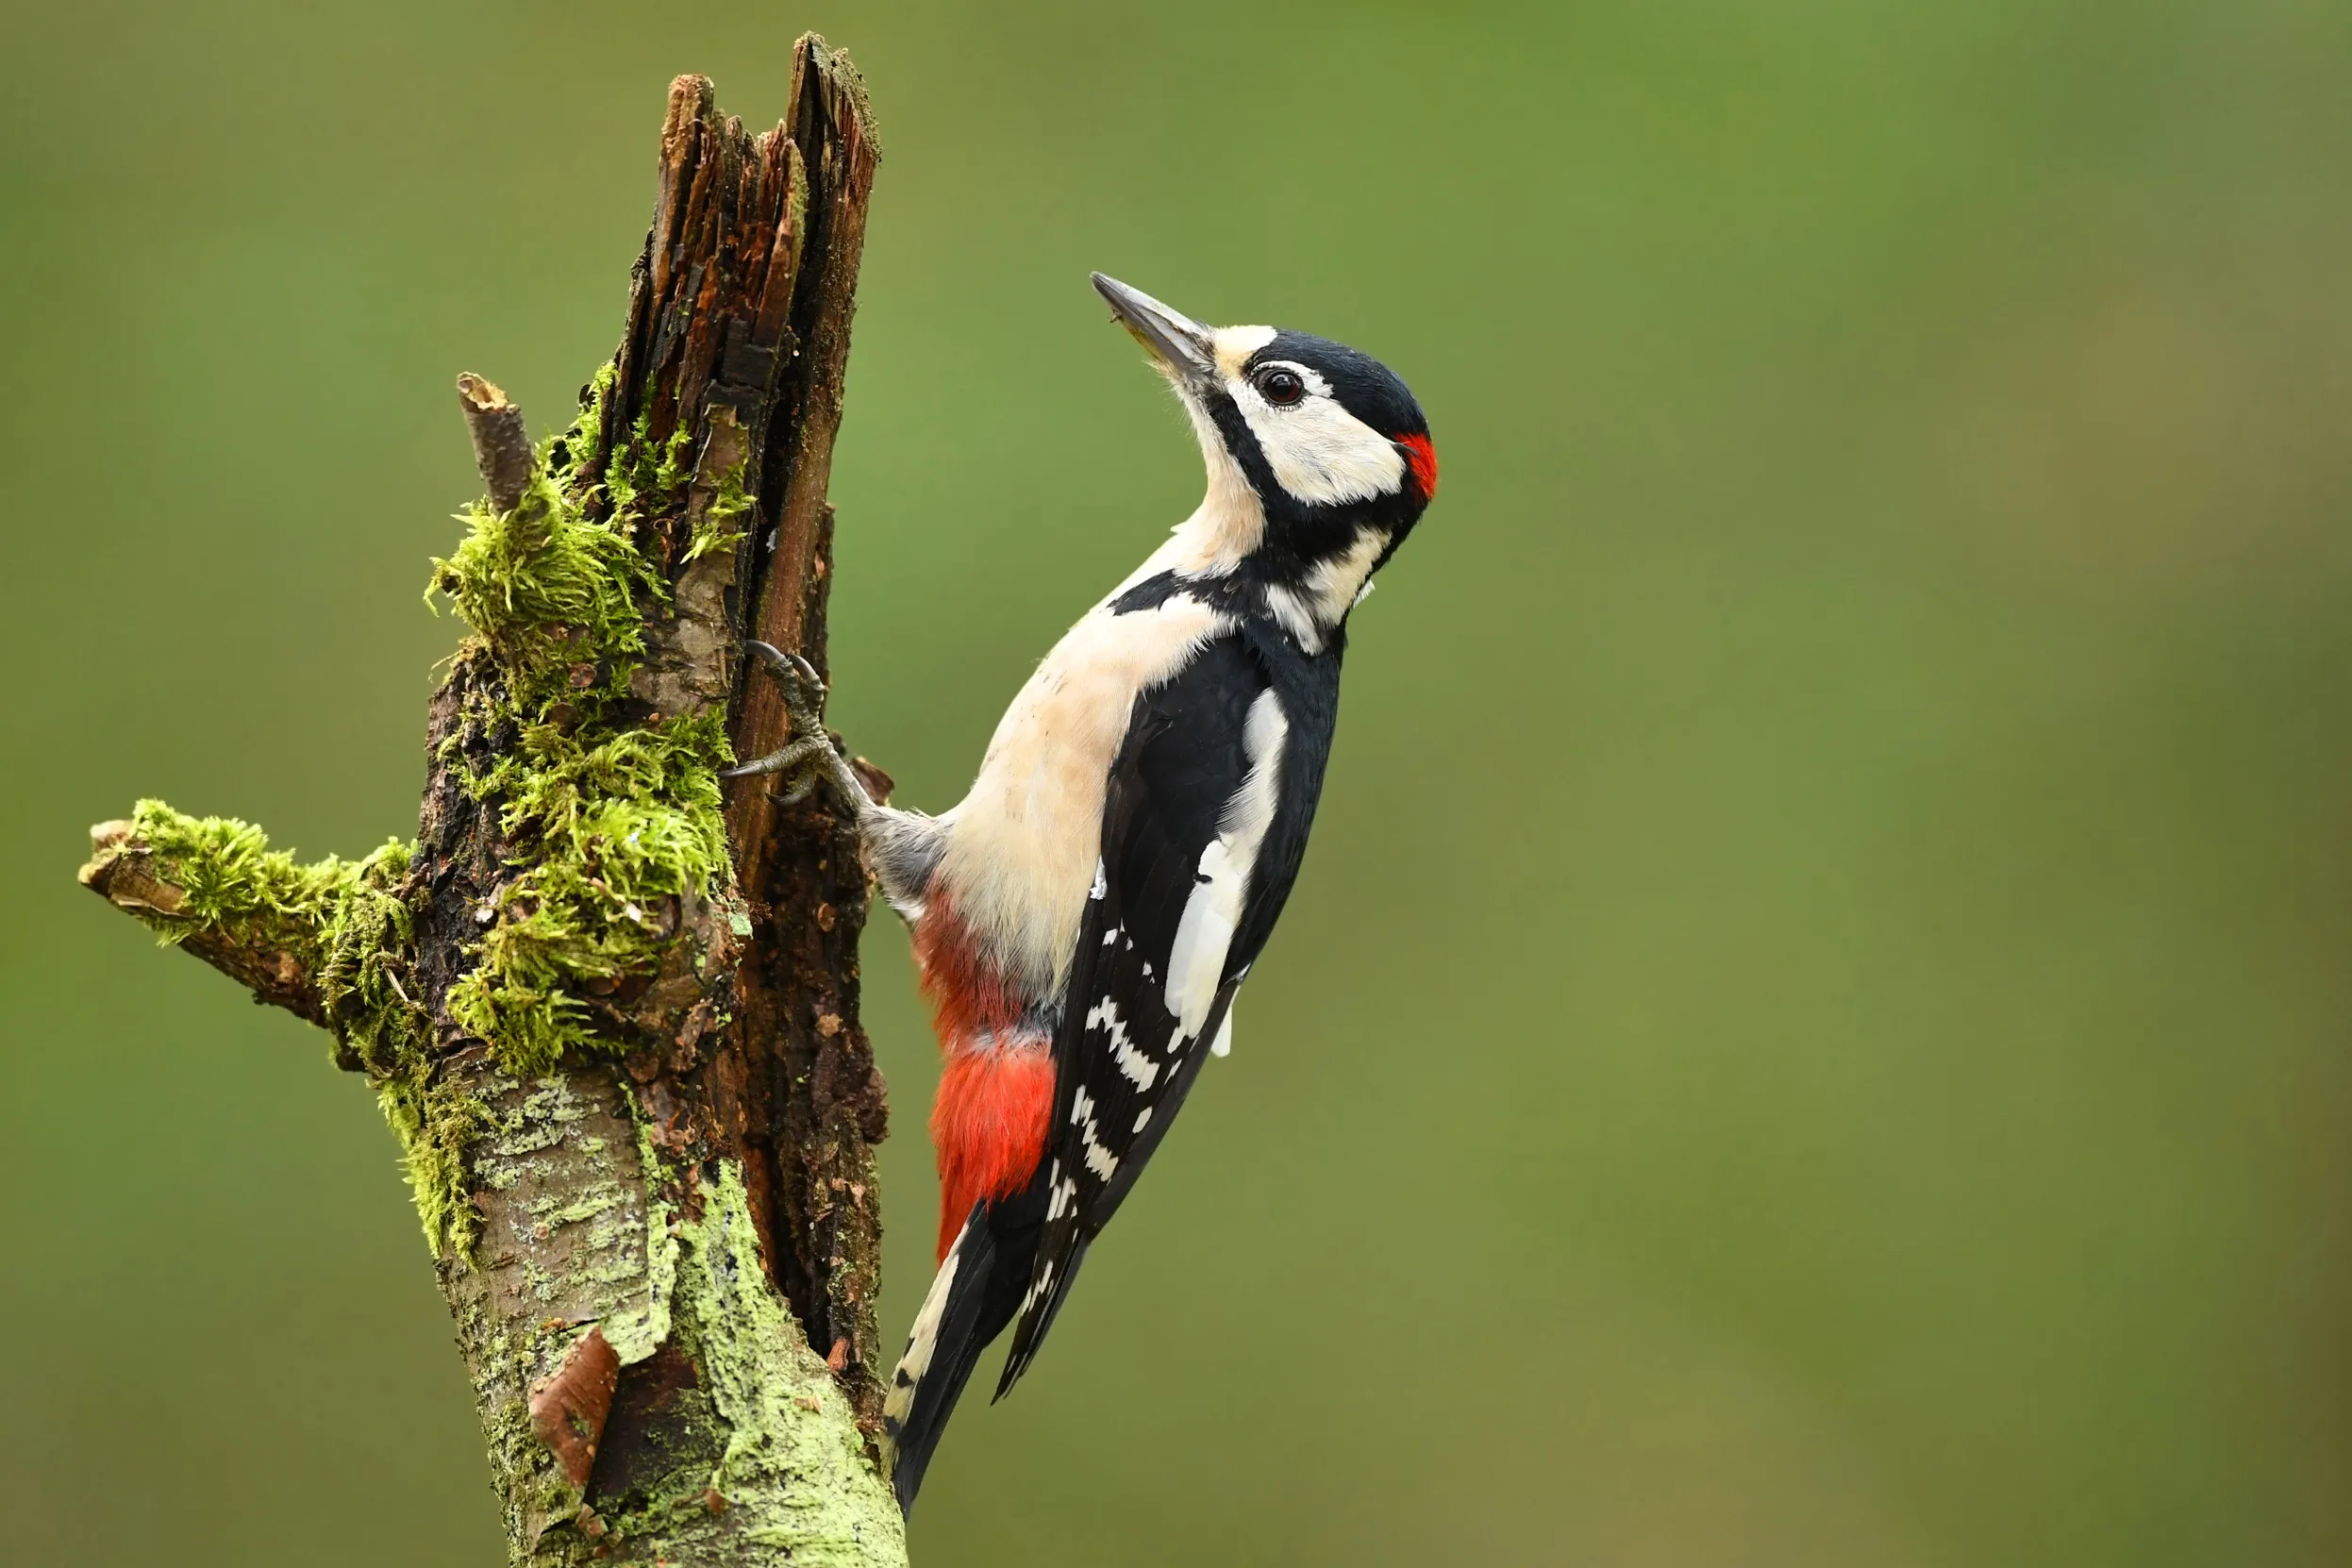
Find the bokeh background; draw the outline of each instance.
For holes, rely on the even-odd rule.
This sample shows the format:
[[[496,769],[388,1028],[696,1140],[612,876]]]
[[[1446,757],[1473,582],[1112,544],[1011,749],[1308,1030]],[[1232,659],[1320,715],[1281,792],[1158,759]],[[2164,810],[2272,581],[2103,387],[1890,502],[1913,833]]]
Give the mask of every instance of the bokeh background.
[[[86,826],[145,794],[257,820],[304,853],[357,852],[413,827],[424,695],[460,629],[418,600],[474,482],[450,377],[479,369],[552,424],[616,334],[668,77],[703,69],[748,122],[781,110],[790,38],[818,25],[868,70],[885,135],[841,448],[836,722],[926,807],[957,798],[1001,705],[1056,633],[1191,507],[1199,475],[1177,415],[1084,285],[1099,266],[1203,316],[1319,329],[1387,358],[1424,398],[1444,459],[1443,498],[1359,617],[1335,769],[1306,876],[1217,1064],[1015,1400],[959,1418],[913,1526],[924,1564],[2306,1565],[2352,1561],[2352,9],[2317,0],[1455,5],[241,4],[12,3],[0,75],[0,275],[8,764],[1,776],[0,1555],[23,1563],[493,1564],[501,1552],[468,1398],[385,1128],[317,1037],[142,935],[73,885]],[[935,1067],[896,927],[871,936],[869,1016],[897,1108],[885,1162],[892,1335],[922,1293],[934,1194],[922,1128]]]

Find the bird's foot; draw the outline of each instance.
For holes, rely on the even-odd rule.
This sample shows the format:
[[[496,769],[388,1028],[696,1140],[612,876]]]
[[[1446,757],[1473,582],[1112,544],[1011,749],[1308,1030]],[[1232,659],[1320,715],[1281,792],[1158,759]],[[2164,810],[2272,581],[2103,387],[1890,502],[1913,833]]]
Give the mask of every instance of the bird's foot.
[[[822,709],[826,689],[813,667],[797,653],[787,652],[757,640],[747,642],[748,650],[777,686],[788,713],[792,739],[783,749],[719,773],[722,779],[771,774],[782,775],[787,788],[777,798],[787,806],[805,800],[819,783],[831,783],[846,804],[862,815],[874,805],[861,780],[837,749],[824,726]]]

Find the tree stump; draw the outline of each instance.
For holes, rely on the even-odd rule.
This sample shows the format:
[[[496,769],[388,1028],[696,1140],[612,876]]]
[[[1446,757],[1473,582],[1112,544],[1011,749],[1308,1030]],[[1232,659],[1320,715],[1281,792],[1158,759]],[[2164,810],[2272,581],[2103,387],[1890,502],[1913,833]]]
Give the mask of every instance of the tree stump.
[[[242,822],[186,816],[156,801],[96,829],[84,884],[272,1002],[332,1031],[338,1063],[367,1076],[404,1147],[419,1212],[468,1365],[516,1563],[902,1564],[904,1529],[878,1460],[877,1195],[872,1147],[886,1132],[886,1093],[859,1022],[858,946],[869,893],[852,818],[821,793],[785,807],[756,778],[722,783],[718,769],[783,743],[790,720],[740,658],[749,636],[797,650],[823,670],[833,516],[825,501],[876,146],[863,86],[847,58],[811,34],[798,42],[787,118],[757,138],[716,111],[708,79],[678,77],[662,131],[655,210],[616,355],[587,385],[571,428],[535,446],[519,410],[481,376],[459,377],[459,399],[487,492],[433,582],[473,626],[430,706],[419,836],[359,859],[299,865]]]

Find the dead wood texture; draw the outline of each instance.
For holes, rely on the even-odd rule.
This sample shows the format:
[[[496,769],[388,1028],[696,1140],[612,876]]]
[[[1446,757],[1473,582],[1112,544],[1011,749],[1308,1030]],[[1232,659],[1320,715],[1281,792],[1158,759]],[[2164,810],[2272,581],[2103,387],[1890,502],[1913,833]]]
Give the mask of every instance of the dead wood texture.
[[[514,1562],[901,1563],[902,1528],[879,1469],[878,1211],[872,1148],[887,1128],[886,1094],[859,1020],[858,944],[869,900],[854,824],[824,792],[788,808],[757,777],[725,785],[726,863],[708,877],[627,902],[629,957],[597,968],[603,947],[541,939],[554,905],[533,872],[583,853],[585,897],[612,893],[576,824],[559,835],[534,789],[618,770],[635,746],[678,748],[717,714],[738,757],[772,751],[787,738],[785,710],[739,657],[747,635],[796,649],[823,670],[834,516],[826,497],[876,147],[861,82],[846,58],[811,35],[797,45],[788,116],[759,137],[716,111],[709,80],[679,77],[662,128],[654,214],[613,363],[583,394],[584,419],[549,452],[533,453],[521,410],[480,376],[461,377],[459,396],[489,495],[481,517],[528,570],[559,528],[624,538],[643,576],[624,659],[577,621],[508,628],[484,612],[429,708],[428,775],[416,842],[359,861],[295,867],[242,824],[184,818],[154,804],[95,830],[86,884],[272,1002],[337,1032],[340,1060],[367,1073],[401,1137],[481,1414]],[[468,1003],[490,952],[527,954],[546,946],[555,978]],[[560,1051],[531,1056],[507,1028],[573,1026]],[[704,758],[670,793],[714,788]],[[461,568],[443,564],[444,587],[466,608]]]

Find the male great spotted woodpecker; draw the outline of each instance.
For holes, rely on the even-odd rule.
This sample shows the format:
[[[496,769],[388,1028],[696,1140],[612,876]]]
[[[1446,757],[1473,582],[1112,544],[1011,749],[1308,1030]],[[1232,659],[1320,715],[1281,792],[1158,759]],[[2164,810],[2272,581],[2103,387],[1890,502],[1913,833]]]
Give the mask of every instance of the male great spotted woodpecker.
[[[1206,497],[1167,541],[1060,639],[1002,717],[969,794],[936,817],[875,804],[823,731],[814,673],[795,657],[755,642],[752,649],[785,688],[797,742],[736,772],[794,775],[799,792],[826,780],[853,805],[883,894],[907,921],[945,1060],[930,1126],[942,1184],[940,1263],[885,1405],[901,1508],[910,1507],[948,1415],[985,1345],[1013,1326],[999,1398],[1029,1366],[1092,1243],[1129,1192],[1209,1057],[1229,1049],[1234,995],[1266,940],[1297,874],[1332,742],[1347,617],[1434,494],[1438,467],[1423,412],[1402,381],[1370,357],[1321,338],[1263,326],[1204,327],[1142,292],[1096,274],[1093,283],[1172,384],[1196,432],[1208,470]]]

